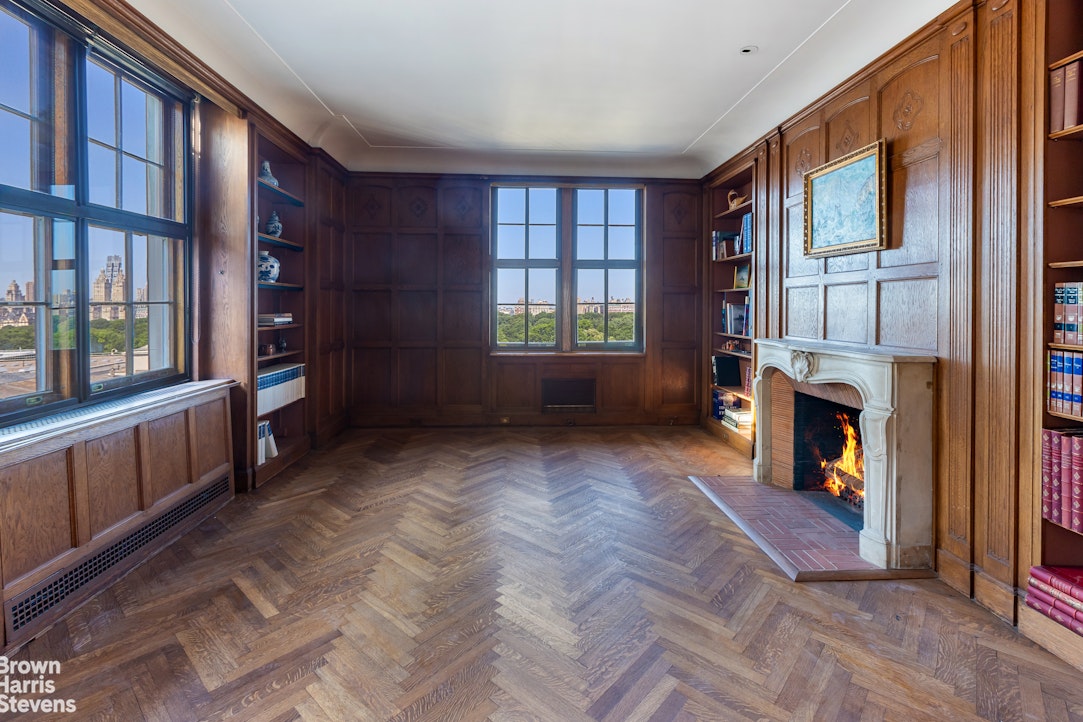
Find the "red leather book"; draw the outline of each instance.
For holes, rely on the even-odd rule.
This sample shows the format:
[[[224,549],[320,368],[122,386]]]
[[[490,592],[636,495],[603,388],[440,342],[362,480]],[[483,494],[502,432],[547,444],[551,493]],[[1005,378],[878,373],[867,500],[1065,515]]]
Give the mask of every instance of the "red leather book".
[[[1064,87],[1064,115],[1063,123],[1064,129],[1068,129],[1080,123],[1083,118],[1080,117],[1079,110],[1080,99],[1079,84],[1080,62],[1077,60],[1065,66]]]
[[[1062,472],[1062,434],[1056,430],[1051,430],[1052,435],[1051,452],[1050,516],[1048,520],[1058,524],[1061,523],[1062,504],[1060,496],[1060,480]]]
[[[1062,66],[1050,72],[1049,81],[1050,85],[1049,94],[1050,133],[1054,133],[1063,129],[1064,117],[1064,78],[1065,70]]]
[[[1030,576],[1076,599],[1083,600],[1083,567],[1047,565],[1041,565],[1030,568]]]
[[[1053,430],[1042,428],[1041,445],[1041,485],[1042,519],[1051,520],[1052,476],[1052,446]]]
[[[1075,598],[1041,581],[1031,576],[1028,580],[1028,587],[1032,589],[1036,589],[1053,598],[1059,600],[1073,610],[1083,614],[1083,600]]]
[[[1079,622],[1083,622],[1083,611],[1077,610],[1063,601],[1043,591],[1040,587],[1034,586],[1028,586],[1027,595],[1033,594],[1037,600],[1048,606],[1052,607],[1053,611],[1062,615],[1068,620],[1073,620]]]
[[[1072,459],[1071,464],[1071,484],[1069,492],[1069,519],[1068,526],[1073,531],[1083,533],[1083,436],[1074,434],[1071,438]]]
[[[1078,634],[1083,635],[1083,622],[1070,618],[1056,610],[1052,605],[1046,604],[1032,595],[1029,589],[1024,601],[1026,605]]]

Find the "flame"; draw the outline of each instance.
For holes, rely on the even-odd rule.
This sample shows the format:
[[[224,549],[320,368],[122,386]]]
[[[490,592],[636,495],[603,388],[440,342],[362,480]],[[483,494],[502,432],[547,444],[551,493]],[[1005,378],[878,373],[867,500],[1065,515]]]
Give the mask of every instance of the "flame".
[[[826,471],[824,489],[839,497],[848,485],[839,477],[838,470],[860,480],[864,480],[864,470],[863,455],[858,454],[857,432],[855,428],[851,425],[847,414],[840,412],[836,416],[841,423],[845,439],[842,456],[831,462],[821,461],[821,467]],[[851,493],[864,497],[864,489],[851,489]]]

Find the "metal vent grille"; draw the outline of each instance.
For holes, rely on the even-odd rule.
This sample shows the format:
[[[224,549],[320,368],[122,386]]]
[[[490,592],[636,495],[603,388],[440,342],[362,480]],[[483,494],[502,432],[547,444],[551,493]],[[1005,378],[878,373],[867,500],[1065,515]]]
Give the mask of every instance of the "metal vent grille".
[[[225,478],[174,508],[58,577],[13,603],[10,609],[11,631],[17,631],[48,611],[85,585],[219,497],[229,492],[229,479]]]
[[[580,379],[542,379],[541,384],[542,412],[596,412],[596,380],[592,378],[582,378]]]

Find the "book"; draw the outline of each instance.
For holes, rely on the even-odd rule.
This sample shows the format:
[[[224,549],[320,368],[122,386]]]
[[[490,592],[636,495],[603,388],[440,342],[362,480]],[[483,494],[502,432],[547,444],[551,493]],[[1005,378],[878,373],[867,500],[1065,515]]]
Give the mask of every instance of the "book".
[[[1047,593],[1038,586],[1028,586],[1027,594],[1035,593],[1036,599],[1051,607],[1070,618],[1079,621],[1083,621],[1083,610],[1077,610],[1072,606],[1052,595]]]
[[[1079,320],[1079,286],[1075,283],[1066,283],[1064,295],[1063,341],[1063,343],[1074,345],[1079,342],[1078,326]]]
[[[1069,497],[1069,509],[1070,515],[1067,526],[1073,531],[1083,533],[1083,435],[1076,434],[1071,437],[1071,485],[1068,491]]]
[[[1054,343],[1064,343],[1064,321],[1066,286],[1067,284],[1063,282],[1056,282],[1054,290],[1054,299],[1053,338]]]
[[[741,249],[737,252],[742,253],[751,253],[753,250],[753,234],[752,225],[753,213],[745,213],[741,219],[741,227],[740,236]]]
[[[1030,576],[1076,599],[1083,600],[1083,567],[1050,565],[1040,565],[1031,567]]]
[[[1041,613],[1045,616],[1056,621],[1065,627],[1079,634],[1083,635],[1083,621],[1078,620],[1072,615],[1067,614],[1042,599],[1039,595],[1030,593],[1032,589],[1028,588],[1028,592],[1024,601],[1027,606]]]
[[[750,287],[751,271],[751,264],[746,262],[737,264],[734,269],[734,278],[733,287],[736,289],[746,289]]]
[[[1050,519],[1052,492],[1052,448],[1053,430],[1043,427],[1041,435],[1041,513],[1043,519]]]
[[[1056,599],[1060,599],[1063,603],[1075,610],[1083,612],[1083,600],[1075,598],[1031,576],[1028,580],[1028,587],[1038,589],[1044,593]]]
[[[727,306],[726,316],[728,323],[727,333],[734,335],[738,335],[743,336],[747,335],[746,330],[746,319],[745,314],[746,304],[729,303]]]
[[[1062,472],[1062,452],[1061,435],[1059,431],[1052,429],[1051,458],[1051,477],[1048,521],[1060,524],[1062,507],[1060,496],[1060,480]]]
[[[1080,61],[1077,60],[1065,66],[1063,89],[1064,98],[1063,129],[1069,129],[1080,123],[1083,119],[1080,115],[1080,101],[1083,100],[1080,95],[1079,86]]]
[[[1072,436],[1066,433],[1060,433],[1061,447],[1061,472],[1058,480],[1059,486],[1058,490],[1061,504],[1059,519],[1062,526],[1069,527],[1071,515],[1071,486],[1072,460]]]
[[[737,386],[741,384],[741,377],[739,363],[739,359],[733,356],[726,355],[712,357],[713,383],[717,386]]]
[[[1064,93],[1065,67],[1061,66],[1049,72],[1049,112],[1050,134],[1064,129],[1064,106],[1065,102]]]

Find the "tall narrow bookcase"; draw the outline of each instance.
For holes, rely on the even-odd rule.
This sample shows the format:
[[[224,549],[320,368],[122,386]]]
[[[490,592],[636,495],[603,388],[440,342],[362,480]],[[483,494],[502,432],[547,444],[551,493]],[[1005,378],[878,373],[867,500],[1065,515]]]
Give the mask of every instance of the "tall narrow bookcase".
[[[1065,319],[1056,315],[1065,308],[1056,289],[1083,283],[1083,165],[1083,101],[1080,72],[1083,67],[1083,6],[1075,0],[1047,0],[1044,4],[1046,42],[1041,84],[1046,90],[1045,113],[1037,116],[1045,121],[1043,145],[1037,147],[1042,154],[1044,202],[1041,293],[1043,349],[1047,362],[1083,352],[1083,335],[1066,336]],[[1033,565],[1083,567],[1083,529],[1072,530],[1070,520],[1055,518],[1051,508],[1051,486],[1058,482],[1049,466],[1049,430],[1083,434],[1083,415],[1078,406],[1060,398],[1064,380],[1047,371],[1041,419],[1047,449],[1043,450],[1043,471],[1037,476],[1043,487],[1033,489]],[[1083,637],[1028,606],[1020,606],[1019,625],[1023,633],[1083,669]],[[1028,598],[1039,596],[1028,591]]]
[[[707,427],[749,456],[753,454],[755,429],[754,420],[734,423],[736,416],[751,416],[753,407],[751,380],[754,369],[754,318],[753,278],[756,246],[754,214],[757,164],[751,161],[708,181],[706,192],[707,231],[706,292],[707,353],[705,373],[708,384],[703,417]],[[723,399],[726,405],[739,404],[737,412],[727,414],[723,408]]]
[[[263,251],[279,262],[279,276],[273,281],[262,279],[255,273],[255,327],[251,387],[255,393],[247,432],[250,436],[255,487],[260,485],[305,454],[310,448],[305,381],[306,375],[307,265],[306,242],[308,226],[305,204],[308,162],[304,155],[254,130],[252,169],[255,261]],[[282,230],[267,227],[273,213],[277,215]],[[273,433],[273,446],[261,430]],[[264,176],[268,169],[273,180]]]

